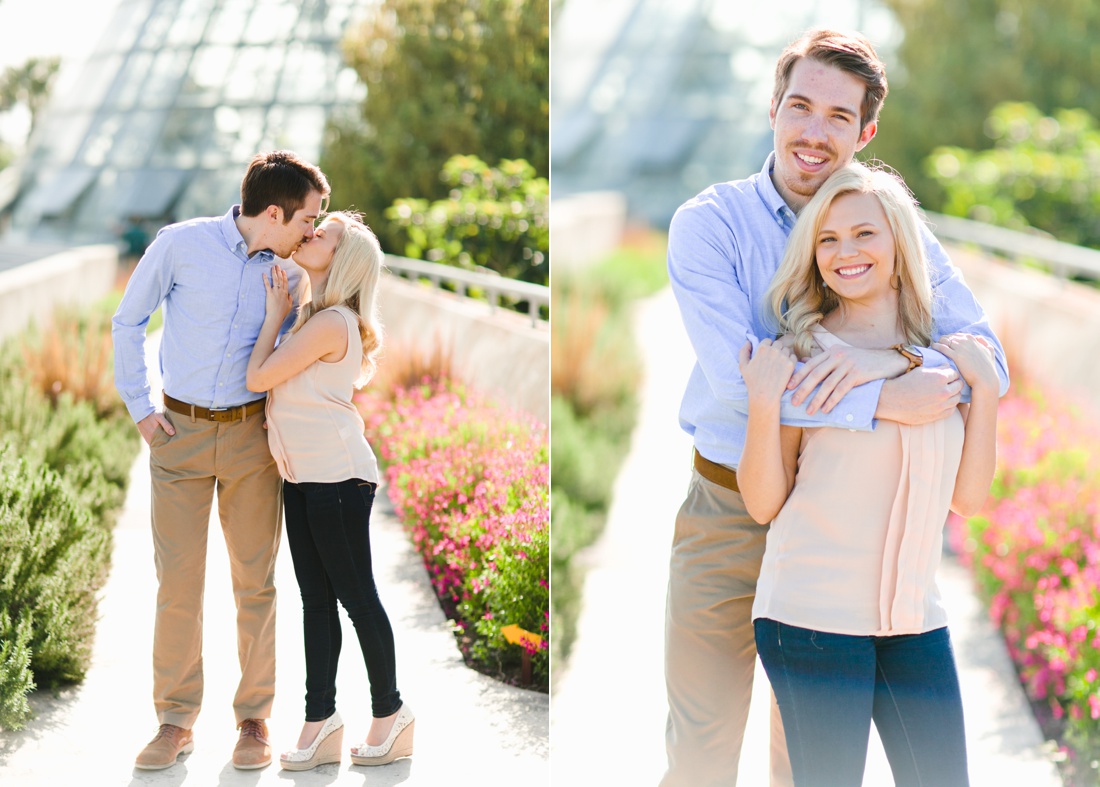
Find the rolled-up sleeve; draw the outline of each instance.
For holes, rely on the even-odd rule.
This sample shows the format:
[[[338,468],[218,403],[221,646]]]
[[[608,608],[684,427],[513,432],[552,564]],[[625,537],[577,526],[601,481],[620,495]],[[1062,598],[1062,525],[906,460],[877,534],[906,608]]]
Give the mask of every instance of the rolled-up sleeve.
[[[171,262],[171,244],[162,232],[149,247],[134,270],[112,322],[115,384],[128,411],[135,422],[140,421],[155,411],[151,396],[144,347],[147,327],[152,314],[159,308],[172,287]]]

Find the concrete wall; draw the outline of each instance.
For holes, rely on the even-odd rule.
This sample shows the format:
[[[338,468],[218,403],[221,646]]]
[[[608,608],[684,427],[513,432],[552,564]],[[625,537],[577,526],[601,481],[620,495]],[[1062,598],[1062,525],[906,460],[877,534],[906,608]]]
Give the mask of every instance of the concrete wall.
[[[429,351],[440,341],[452,348],[455,370],[461,379],[476,389],[514,408],[522,410],[548,424],[550,379],[550,332],[545,322],[533,328],[528,317],[500,308],[491,314],[488,304],[430,288],[388,274],[384,279],[380,293],[381,315],[386,334],[385,354],[391,355],[407,342],[422,351]]]
[[[607,191],[584,193],[554,200],[551,204],[551,229],[552,271],[580,268],[608,254],[617,248],[621,241],[627,217],[627,201],[622,193]]]
[[[948,251],[985,309],[1008,355],[1011,374],[1016,380],[1028,376],[1090,404],[1100,413],[1100,290],[1072,282],[1063,282],[1049,275],[1014,266],[956,246],[949,246]]]
[[[110,291],[116,281],[119,251],[112,244],[75,248],[0,272],[0,340],[25,330],[31,321],[41,325],[49,320],[56,307],[64,304],[81,305],[92,303]]]

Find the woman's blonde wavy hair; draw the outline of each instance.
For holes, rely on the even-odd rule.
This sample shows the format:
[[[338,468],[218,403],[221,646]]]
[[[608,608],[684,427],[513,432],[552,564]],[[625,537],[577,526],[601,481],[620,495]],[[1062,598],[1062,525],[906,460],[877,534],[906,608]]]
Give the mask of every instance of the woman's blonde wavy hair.
[[[360,214],[349,211],[338,211],[327,214],[326,220],[338,221],[344,229],[334,251],[333,258],[325,282],[308,302],[302,303],[296,322],[291,329],[291,334],[297,331],[318,311],[342,304],[357,314],[362,350],[361,372],[355,386],[364,386],[375,373],[382,342],[382,327],[377,314],[376,294],[385,258],[375,234],[363,222]],[[309,277],[303,277],[301,301],[305,298],[309,285]]]
[[[843,305],[835,292],[825,287],[816,260],[817,238],[829,208],[838,197],[851,193],[874,194],[882,206],[895,241],[895,274],[892,281],[899,294],[899,323],[908,343],[926,347],[930,341],[932,326],[932,293],[927,259],[919,228],[922,220],[915,200],[903,182],[893,173],[856,162],[844,167],[829,177],[801,212],[789,239],[783,259],[768,291],[768,301],[778,321],[778,334],[792,334],[795,338],[795,348],[800,357],[808,357],[814,345],[812,331],[827,314]]]

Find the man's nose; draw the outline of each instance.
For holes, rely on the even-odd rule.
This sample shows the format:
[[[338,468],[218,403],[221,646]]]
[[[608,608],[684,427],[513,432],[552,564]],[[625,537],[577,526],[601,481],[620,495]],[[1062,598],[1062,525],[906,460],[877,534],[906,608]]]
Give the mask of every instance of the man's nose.
[[[825,119],[813,113],[806,121],[803,131],[803,137],[812,142],[824,142],[827,138],[825,122],[826,123]]]

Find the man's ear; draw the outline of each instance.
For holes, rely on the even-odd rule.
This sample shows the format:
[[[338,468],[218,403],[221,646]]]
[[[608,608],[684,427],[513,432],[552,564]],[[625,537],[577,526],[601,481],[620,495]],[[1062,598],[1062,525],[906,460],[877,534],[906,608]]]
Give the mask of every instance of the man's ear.
[[[272,223],[281,223],[282,217],[282,211],[280,207],[276,205],[270,205],[265,209],[265,214]]]
[[[776,103],[774,97],[770,100],[769,118],[770,126],[773,131],[775,129],[776,119]]]
[[[862,150],[873,138],[877,132],[877,121],[869,123],[861,130],[859,140],[856,147],[856,151]]]

